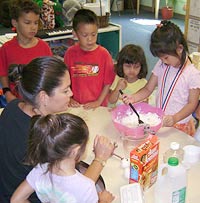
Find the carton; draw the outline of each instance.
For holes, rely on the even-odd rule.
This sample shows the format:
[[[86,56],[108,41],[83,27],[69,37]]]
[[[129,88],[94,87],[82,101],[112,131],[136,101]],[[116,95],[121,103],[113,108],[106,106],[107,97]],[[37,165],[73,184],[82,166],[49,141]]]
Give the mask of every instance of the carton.
[[[150,135],[146,140],[135,148],[130,152],[130,178],[129,183],[133,183],[136,182],[140,183],[140,184],[144,190],[148,189],[151,186],[156,182],[158,170],[158,164],[159,148],[159,144],[158,137],[155,135]]]

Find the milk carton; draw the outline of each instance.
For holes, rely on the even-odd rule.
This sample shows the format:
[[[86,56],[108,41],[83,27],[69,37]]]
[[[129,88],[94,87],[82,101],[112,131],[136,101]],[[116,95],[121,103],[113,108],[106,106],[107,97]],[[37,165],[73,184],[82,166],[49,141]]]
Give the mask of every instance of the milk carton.
[[[159,148],[159,144],[158,137],[155,135],[150,135],[146,140],[131,151],[130,156],[130,178],[129,183],[139,182],[143,189],[145,190],[149,188],[152,184],[156,182],[158,170],[158,162]]]

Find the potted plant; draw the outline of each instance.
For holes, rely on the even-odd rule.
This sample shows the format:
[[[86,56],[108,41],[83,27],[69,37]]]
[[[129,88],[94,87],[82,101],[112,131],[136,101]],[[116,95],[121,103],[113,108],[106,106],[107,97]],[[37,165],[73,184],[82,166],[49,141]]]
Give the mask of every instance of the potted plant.
[[[172,18],[173,16],[173,11],[176,1],[177,0],[168,0],[170,1],[166,0],[165,1],[166,6],[162,7],[161,11],[162,19],[167,20]]]

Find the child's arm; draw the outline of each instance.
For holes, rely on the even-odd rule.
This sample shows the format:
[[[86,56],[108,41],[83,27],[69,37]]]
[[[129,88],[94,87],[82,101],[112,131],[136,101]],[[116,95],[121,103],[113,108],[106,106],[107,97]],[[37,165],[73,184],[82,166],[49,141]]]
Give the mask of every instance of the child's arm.
[[[151,94],[157,85],[158,81],[157,76],[156,76],[153,74],[152,74],[146,85],[142,88],[136,93],[132,95],[123,94],[123,98],[122,99],[125,104],[134,103],[142,101],[148,98]]]
[[[2,87],[9,87],[9,83],[8,76],[1,76],[0,79],[0,81],[2,85]],[[9,102],[16,98],[12,93],[11,91],[8,91],[5,93],[6,101]]]
[[[33,188],[30,186],[26,180],[24,180],[15,191],[12,196],[11,199],[11,201],[9,202],[14,203],[30,203],[30,201],[28,199],[30,195],[34,192]]]
[[[119,92],[120,89],[124,90],[126,88],[127,84],[126,80],[124,79],[120,79],[117,84],[116,88],[110,92],[109,97],[108,99],[109,103],[113,104],[116,103],[119,98],[120,93]]]
[[[199,103],[195,111],[196,117],[199,121],[200,119],[200,103]]]
[[[109,91],[110,85],[105,85],[103,88],[103,89],[99,97],[96,101],[87,103],[83,105],[84,109],[91,109],[99,107],[102,103],[107,95],[108,95]]]
[[[190,89],[189,92],[189,97],[188,102],[180,111],[173,115],[166,115],[163,120],[163,126],[169,127],[172,126],[178,122],[182,120],[193,113],[195,110],[198,104],[199,99],[199,95],[200,91],[199,89]]]
[[[72,107],[77,108],[75,107],[80,107],[81,105],[81,104],[72,98],[70,98],[70,101],[69,106]]]

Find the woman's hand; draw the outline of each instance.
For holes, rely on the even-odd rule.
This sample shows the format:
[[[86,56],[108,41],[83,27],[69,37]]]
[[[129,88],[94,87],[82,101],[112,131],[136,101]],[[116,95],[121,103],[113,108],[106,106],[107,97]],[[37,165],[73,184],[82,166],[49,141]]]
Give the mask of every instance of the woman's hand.
[[[111,203],[114,199],[115,197],[112,195],[113,194],[106,190],[103,191],[98,193],[99,197],[99,199],[98,203]]]
[[[93,147],[94,149],[95,158],[97,158],[101,160],[105,161],[110,157],[111,157],[116,147],[116,145],[110,141],[110,139],[104,136],[98,136],[98,134],[95,138]]]
[[[95,158],[91,164],[85,172],[85,176],[86,176],[96,182],[97,181],[102,170],[104,166],[103,162],[105,163],[109,157],[111,157],[116,147],[117,147],[115,143],[111,143],[110,139],[104,136],[98,136],[98,134],[95,138],[93,146],[93,151],[95,155]]]

